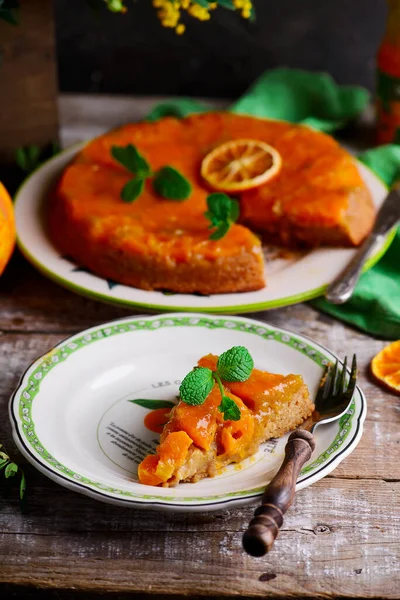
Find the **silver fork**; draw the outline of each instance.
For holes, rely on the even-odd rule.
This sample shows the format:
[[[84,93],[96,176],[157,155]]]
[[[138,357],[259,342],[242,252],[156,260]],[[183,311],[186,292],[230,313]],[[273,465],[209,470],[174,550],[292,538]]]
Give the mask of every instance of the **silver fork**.
[[[315,401],[315,409],[311,417],[298,429],[291,434],[286,445],[284,460],[278,472],[267,486],[262,497],[261,505],[256,510],[253,518],[243,536],[243,546],[247,553],[253,556],[260,557],[270,551],[283,523],[283,516],[290,506],[294,498],[297,478],[302,467],[310,459],[315,447],[315,442],[313,433],[317,426],[331,422],[340,418],[347,410],[352,399],[356,384],[357,372],[356,356],[353,355],[350,377],[347,383],[347,356],[341,369],[337,360],[334,365],[328,365],[322,378]]]

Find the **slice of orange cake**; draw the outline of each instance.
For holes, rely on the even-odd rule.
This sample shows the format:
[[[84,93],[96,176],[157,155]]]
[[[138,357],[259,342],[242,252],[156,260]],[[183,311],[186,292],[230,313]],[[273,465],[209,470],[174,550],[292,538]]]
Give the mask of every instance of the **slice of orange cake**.
[[[220,469],[231,463],[239,463],[256,452],[260,444],[271,438],[279,437],[300,425],[314,411],[314,405],[309,395],[308,389],[301,375],[284,375],[271,373],[252,368],[250,376],[244,381],[227,381],[222,378],[214,383],[204,402],[200,404],[189,404],[181,399],[172,410],[168,421],[163,430],[156,454],[147,456],[138,467],[139,482],[149,485],[173,486],[180,482],[196,482],[203,478],[215,476]],[[211,370],[214,374],[218,373],[219,357],[210,354],[199,360],[197,369]],[[222,412],[223,400],[229,404],[228,412]]]

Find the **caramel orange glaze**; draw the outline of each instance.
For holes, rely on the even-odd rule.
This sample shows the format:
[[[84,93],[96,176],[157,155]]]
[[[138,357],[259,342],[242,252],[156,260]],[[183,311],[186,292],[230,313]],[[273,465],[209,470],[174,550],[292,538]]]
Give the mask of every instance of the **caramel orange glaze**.
[[[190,116],[185,119],[166,118],[154,123],[145,122],[128,125],[99,137],[85,146],[61,177],[50,206],[50,233],[55,243],[60,249],[100,275],[148,289],[171,286],[175,291],[195,291],[197,278],[205,278],[196,287],[205,294],[260,289],[264,284],[260,241],[245,225],[293,246],[297,240],[308,245],[328,244],[357,245],[369,230],[374,212],[371,200],[352,158],[331,137],[302,126],[222,112]],[[242,224],[233,225],[227,235],[218,241],[210,241],[209,222],[203,214],[207,210],[206,199],[210,191],[200,175],[200,163],[210,150],[227,141],[241,138],[261,140],[276,148],[282,158],[281,171],[267,184],[240,195]],[[134,203],[124,203],[120,197],[121,191],[132,175],[111,157],[112,145],[123,146],[134,144],[147,159],[154,171],[167,164],[173,165],[192,182],[193,191],[189,199],[183,202],[166,201],[158,196],[148,180],[142,195]],[[181,264],[193,267],[193,281],[184,286],[181,278],[190,277],[190,270],[179,278]],[[351,198],[358,198],[354,210],[358,217],[351,220]],[[243,256],[248,257],[250,268],[243,266]],[[156,277],[149,276],[157,269],[161,270]],[[204,271],[204,263],[210,266],[210,271]],[[216,263],[221,271],[216,276]],[[350,209],[350,222],[346,221]]]
[[[287,402],[303,383],[302,377],[295,375],[284,376],[253,369],[251,376],[247,381],[240,383],[224,382],[225,392],[238,406],[241,412],[240,421],[225,421],[222,414],[218,409],[221,401],[221,394],[216,384],[203,404],[194,406],[180,401],[172,411],[170,420],[163,431],[156,455],[146,458],[139,467],[139,480],[150,485],[165,483],[178,466],[182,465],[192,444],[204,451],[209,451],[213,443],[217,444],[218,461],[223,465],[227,458],[234,456],[236,461],[240,460],[242,451],[244,456],[248,456],[248,450],[254,436],[259,435],[263,425],[261,417],[272,411],[278,412],[283,403]],[[198,365],[212,369],[216,369],[218,357],[210,354],[199,359]]]

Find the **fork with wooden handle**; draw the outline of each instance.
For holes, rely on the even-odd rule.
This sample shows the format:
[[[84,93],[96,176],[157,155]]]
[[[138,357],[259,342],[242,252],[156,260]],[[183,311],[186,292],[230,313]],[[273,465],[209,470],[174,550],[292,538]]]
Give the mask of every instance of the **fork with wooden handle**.
[[[315,403],[315,410],[302,429],[298,429],[291,434],[286,445],[284,460],[278,472],[267,486],[263,495],[261,505],[256,510],[253,518],[243,536],[243,546],[247,553],[253,556],[260,557],[270,551],[283,523],[283,516],[290,506],[294,498],[297,479],[302,467],[310,458],[315,448],[314,431],[316,426],[337,420],[346,412],[352,399],[356,383],[357,373],[356,356],[353,355],[350,377],[347,383],[347,356],[341,369],[337,360],[335,365],[328,366],[321,380]]]

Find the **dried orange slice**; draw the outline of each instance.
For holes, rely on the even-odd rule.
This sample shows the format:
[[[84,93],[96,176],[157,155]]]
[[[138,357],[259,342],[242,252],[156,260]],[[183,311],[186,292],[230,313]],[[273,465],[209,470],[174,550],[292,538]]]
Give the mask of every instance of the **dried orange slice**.
[[[201,167],[201,175],[212,188],[220,191],[231,192],[248,190],[259,186],[269,181],[280,171],[282,162],[281,157],[277,150],[265,143],[257,140],[247,139],[238,139],[223,144],[217,147],[203,159]]]
[[[400,392],[400,339],[388,345],[374,357],[371,363],[371,369],[374,376],[380,381],[393,390]]]

